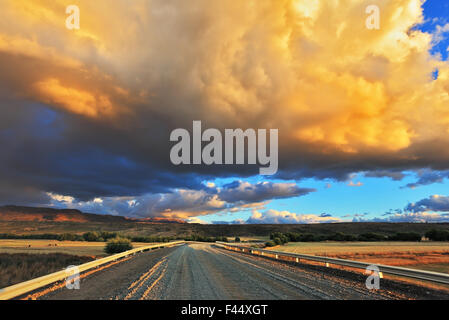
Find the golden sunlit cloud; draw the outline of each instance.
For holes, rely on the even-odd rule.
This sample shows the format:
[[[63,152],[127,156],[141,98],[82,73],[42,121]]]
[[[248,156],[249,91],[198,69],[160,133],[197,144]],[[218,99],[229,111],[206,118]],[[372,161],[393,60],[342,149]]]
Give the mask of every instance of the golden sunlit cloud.
[[[153,112],[171,119],[171,123],[180,126],[192,119],[201,119],[211,127],[282,128],[283,154],[296,154],[301,149],[310,157],[327,157],[331,154],[362,159],[378,154],[387,159],[413,160],[426,158],[422,152],[414,148],[435,140],[448,141],[449,125],[449,64],[429,54],[432,44],[432,35],[413,29],[423,18],[421,0],[380,1],[381,25],[379,30],[367,30],[365,9],[372,1],[360,0],[338,1],[319,0],[206,1],[200,0],[171,3],[163,1],[78,1],[81,14],[81,30],[68,31],[64,26],[66,1],[23,1],[5,0],[0,16],[0,51],[5,54],[38,57],[51,66],[61,65],[72,70],[94,70],[112,84],[105,87],[101,80],[90,81],[88,87],[80,85],[90,76],[82,72],[68,82],[60,72],[44,72],[40,80],[27,83],[25,74],[23,86],[36,100],[67,112],[103,121],[103,117],[117,114],[118,110],[133,110],[128,115],[139,120],[143,111],[147,115]],[[439,79],[432,79],[432,74],[438,67]]]
[[[97,97],[88,92],[64,86],[60,83],[58,79],[51,78],[42,81],[35,84],[35,86],[42,96],[41,101],[51,105],[59,106],[70,112],[90,117],[97,117],[101,115],[110,115],[113,111],[112,104],[107,96],[99,96]]]

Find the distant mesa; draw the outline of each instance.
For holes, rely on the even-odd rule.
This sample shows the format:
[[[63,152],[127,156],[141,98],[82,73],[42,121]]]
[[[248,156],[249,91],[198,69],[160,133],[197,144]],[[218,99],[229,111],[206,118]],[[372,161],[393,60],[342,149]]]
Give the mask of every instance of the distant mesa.
[[[0,221],[25,221],[48,222],[76,222],[80,223],[95,222],[118,223],[138,222],[141,223],[187,223],[180,219],[175,219],[159,217],[144,218],[140,219],[136,218],[130,218],[121,216],[105,215],[101,214],[85,213],[79,210],[73,209],[60,209],[56,208],[34,207],[8,205],[6,206],[0,206]]]
[[[159,223],[187,223],[187,222],[181,219],[172,218],[156,217],[151,217],[153,218],[148,218],[136,219],[140,222],[144,222]]]

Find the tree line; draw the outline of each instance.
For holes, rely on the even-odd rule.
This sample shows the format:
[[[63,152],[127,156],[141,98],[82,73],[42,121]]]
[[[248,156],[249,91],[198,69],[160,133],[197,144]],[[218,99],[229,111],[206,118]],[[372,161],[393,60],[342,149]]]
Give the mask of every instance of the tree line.
[[[270,241],[266,242],[266,246],[272,246],[281,245],[290,242],[309,242],[332,241],[368,241],[372,242],[383,241],[421,241],[423,237],[421,234],[414,232],[400,232],[390,235],[386,235],[375,233],[364,233],[356,235],[346,234],[340,232],[332,234],[321,234],[299,233],[294,233],[290,232],[286,233],[278,232],[270,233]],[[433,229],[425,233],[425,237],[432,241],[449,241],[449,230],[437,230]]]
[[[228,241],[227,237],[222,236],[214,237],[210,237],[197,234],[194,234],[183,237],[179,236],[137,236],[123,235],[116,232],[109,232],[103,231],[99,232],[95,231],[91,231],[80,234],[65,233],[61,234],[53,234],[49,233],[39,234],[24,234],[26,235],[10,234],[4,233],[0,235],[0,239],[17,239],[40,240],[76,241],[99,242],[106,242],[111,239],[119,238],[123,239],[127,239],[133,242],[141,242],[150,243],[154,242],[158,243],[163,242],[167,242],[179,240],[205,242],[210,242],[221,241],[226,242]]]

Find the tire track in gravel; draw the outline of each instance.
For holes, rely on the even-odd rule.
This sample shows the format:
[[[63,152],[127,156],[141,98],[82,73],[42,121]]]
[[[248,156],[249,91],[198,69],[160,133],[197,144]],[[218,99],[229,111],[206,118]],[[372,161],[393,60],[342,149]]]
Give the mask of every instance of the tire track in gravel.
[[[320,296],[312,290],[308,290],[298,285],[292,285],[286,282],[280,282],[278,277],[273,277],[272,272],[260,268],[252,264],[247,264],[226,255],[222,256],[222,252],[216,251],[208,248],[204,251],[211,253],[210,258],[215,260],[218,268],[229,278],[233,278],[234,283],[241,286],[243,278],[246,282],[245,288],[251,288],[251,292],[245,291],[246,296],[250,295],[250,299],[261,299],[261,297],[265,297],[268,299],[304,299],[314,297],[312,298],[322,299],[327,297],[325,296]],[[222,262],[226,259],[226,263]]]
[[[156,273],[164,262],[166,262],[166,258],[163,258],[162,260],[158,262],[134,282],[128,287],[128,294],[122,299],[127,300],[128,300],[138,296],[139,290],[141,290],[144,285],[152,280],[152,276]],[[120,296],[115,299],[120,300]]]
[[[139,281],[145,275],[149,276],[148,272],[171,253],[179,249],[179,247],[171,247],[152,250],[134,255],[128,260],[117,264],[101,271],[87,276],[80,280],[80,290],[69,290],[64,286],[57,290],[42,296],[38,299],[61,300],[99,300],[124,299],[134,287],[138,285]],[[138,291],[139,295],[145,292]],[[132,284],[138,282],[130,289]]]
[[[209,244],[191,244],[176,251],[168,257],[168,268],[166,274],[154,289],[146,298],[151,299],[192,299],[196,300],[205,299],[278,299],[387,299],[398,298],[398,296],[387,294],[380,291],[373,293],[359,284],[349,281],[345,282],[335,278],[330,278],[318,272],[304,272],[296,267],[293,271],[289,267],[281,263],[247,256],[241,254],[214,248]]]
[[[182,247],[168,257],[169,261],[166,276],[161,281],[147,297],[147,299],[175,299],[179,300],[188,299],[224,299],[227,297],[223,291],[223,289],[215,279],[214,273],[204,267],[206,264],[197,250],[191,248],[197,245],[191,245]]]
[[[215,249],[218,254],[223,254],[241,263],[247,264],[263,272],[277,280],[297,288],[307,294],[312,292],[316,299],[339,299],[343,298],[348,299],[390,299],[397,298],[397,296],[389,295],[384,294],[382,291],[377,291],[374,295],[373,293],[357,283],[352,282],[350,285],[346,285],[346,281],[339,279],[331,279],[328,275],[301,271],[295,270],[292,272],[287,265],[282,263],[252,256],[251,257],[230,251],[225,251],[221,249]]]

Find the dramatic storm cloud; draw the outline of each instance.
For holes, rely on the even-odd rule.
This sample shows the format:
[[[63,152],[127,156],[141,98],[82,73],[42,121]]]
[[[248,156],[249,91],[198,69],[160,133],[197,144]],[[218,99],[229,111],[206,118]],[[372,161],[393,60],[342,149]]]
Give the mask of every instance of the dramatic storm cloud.
[[[251,184],[241,181],[219,189],[207,190],[202,182],[222,177],[238,177],[242,179],[257,174],[259,166],[173,166],[169,158],[169,133],[176,128],[191,128],[192,120],[201,120],[206,128],[279,128],[279,170],[277,178],[292,180],[306,178],[348,180],[353,172],[365,172],[366,176],[402,179],[404,170],[449,170],[449,63],[431,53],[432,47],[443,38],[447,25],[431,35],[416,28],[424,19],[421,0],[379,1],[383,21],[380,30],[367,30],[365,9],[372,1],[365,0],[331,1],[276,0],[224,1],[103,0],[78,2],[81,15],[81,30],[68,30],[65,26],[67,0],[41,0],[27,1],[1,0],[0,23],[0,179],[0,204],[79,205],[103,212],[134,215],[168,215],[189,217],[271,200],[306,195],[314,190],[290,184]],[[252,216],[251,221],[301,221],[309,218],[270,212],[265,217]],[[364,187],[355,180],[351,185]]]

